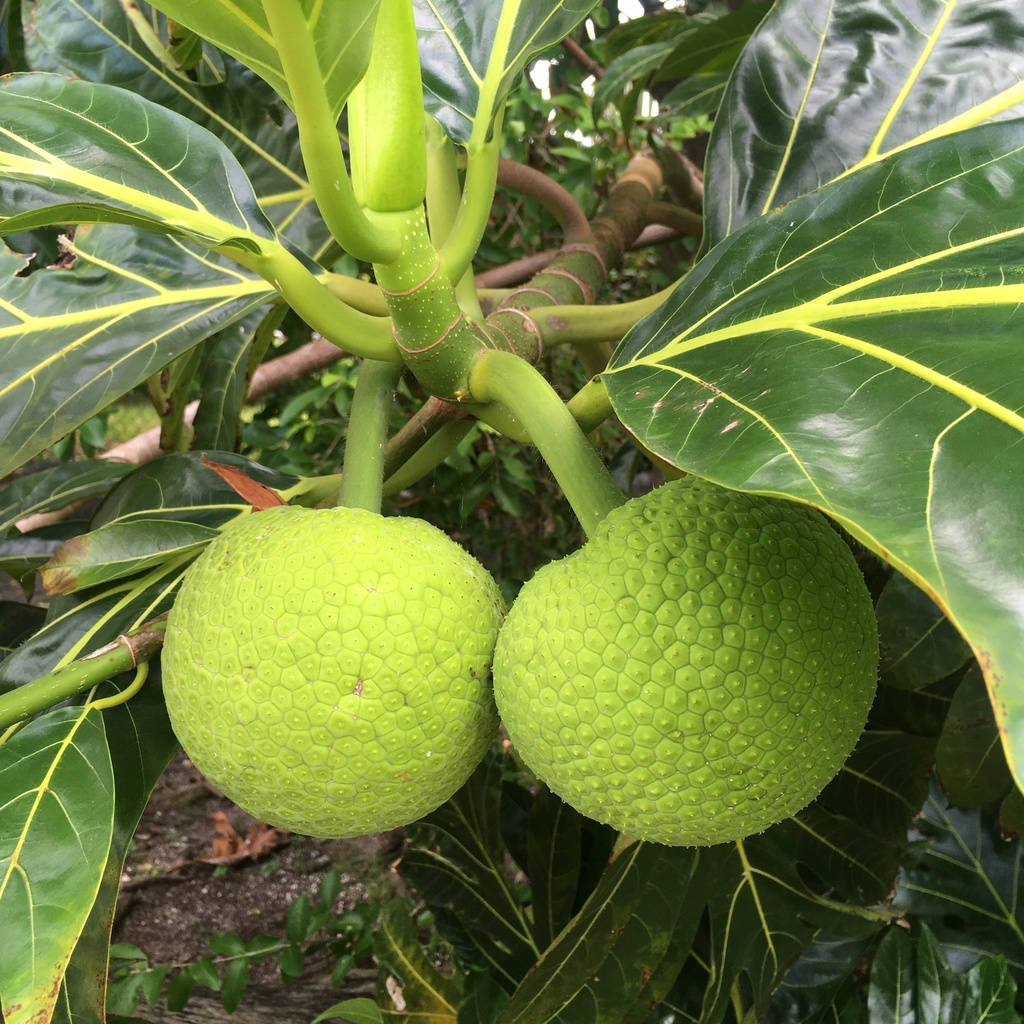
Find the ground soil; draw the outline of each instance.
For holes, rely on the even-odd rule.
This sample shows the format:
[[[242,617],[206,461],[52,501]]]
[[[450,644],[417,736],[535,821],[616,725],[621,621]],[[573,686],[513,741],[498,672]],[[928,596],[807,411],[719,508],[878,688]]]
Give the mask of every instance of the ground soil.
[[[314,900],[322,877],[333,865],[338,867],[343,885],[334,909],[337,914],[363,902],[384,900],[402,891],[394,866],[403,846],[401,832],[348,840],[318,840],[267,831],[209,785],[183,755],[177,755],[156,788],[127,857],[112,941],[138,946],[153,964],[187,964],[209,954],[207,943],[213,934],[230,930],[245,940],[259,934],[283,938],[286,911],[302,892]],[[228,1019],[238,1024],[308,1022],[327,1006],[346,998],[372,994],[375,973],[371,960],[362,961],[339,989],[329,985],[331,963],[325,959],[307,964],[307,973],[297,985],[284,985],[275,959],[253,965],[243,1004]],[[184,1013],[170,1013],[162,1003],[153,1009],[141,1000],[136,1017],[153,1022],[213,1021],[223,1016],[217,994],[197,987]],[[202,861],[224,848],[224,814],[239,839],[250,835],[262,849],[225,866]]]

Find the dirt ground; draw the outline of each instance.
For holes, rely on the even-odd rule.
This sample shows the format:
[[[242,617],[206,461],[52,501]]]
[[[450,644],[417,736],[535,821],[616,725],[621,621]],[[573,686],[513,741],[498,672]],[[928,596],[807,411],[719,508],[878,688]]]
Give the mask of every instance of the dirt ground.
[[[177,756],[155,789],[126,862],[112,941],[135,945],[145,952],[151,965],[190,963],[209,953],[207,942],[217,932],[231,931],[246,941],[258,934],[284,938],[286,911],[302,892],[315,901],[319,882],[333,864],[340,871],[341,889],[334,910],[338,914],[363,902],[384,900],[402,890],[393,866],[401,851],[401,831],[349,840],[319,840],[266,830],[210,786],[182,754]],[[357,995],[371,995],[374,977],[372,961],[361,961],[340,989],[331,987],[329,979],[332,964],[325,960],[308,962],[306,974],[297,985],[284,986],[275,959],[254,964],[243,1003],[228,1020],[241,1024],[259,1021],[309,1021],[330,1004]],[[184,1013],[169,1013],[162,1005],[152,1008],[140,1000],[136,1016],[149,1022],[212,1020],[222,1015],[217,994],[197,987]],[[218,865],[202,861],[214,854],[222,855],[234,845],[236,862]],[[249,849],[237,844],[248,837],[253,841]]]

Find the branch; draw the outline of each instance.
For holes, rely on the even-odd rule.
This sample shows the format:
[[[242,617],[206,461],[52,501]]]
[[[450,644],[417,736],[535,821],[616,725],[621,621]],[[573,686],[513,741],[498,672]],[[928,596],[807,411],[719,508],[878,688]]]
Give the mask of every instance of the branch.
[[[563,49],[586,71],[597,79],[601,79],[605,73],[604,68],[585,51],[572,37],[567,37],[562,40]]]
[[[498,184],[535,200],[555,217],[563,231],[565,243],[589,243],[594,241],[590,225],[585,213],[568,190],[542,172],[526,165],[502,158],[498,167]]]

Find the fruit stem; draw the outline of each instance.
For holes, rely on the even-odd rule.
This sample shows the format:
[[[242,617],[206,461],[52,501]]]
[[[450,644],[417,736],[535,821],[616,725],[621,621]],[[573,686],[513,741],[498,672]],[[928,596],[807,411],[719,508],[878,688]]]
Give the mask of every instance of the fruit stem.
[[[156,654],[162,644],[166,625],[166,614],[146,623],[137,630],[125,635],[84,657],[33,681],[0,695],[0,729],[6,729],[79,692],[138,666]]]
[[[412,486],[435,469],[450,456],[475,425],[473,419],[465,418],[444,424],[433,434],[403,463],[384,480],[383,493],[390,496]]]
[[[383,477],[383,459],[393,393],[401,374],[401,365],[368,359],[362,363],[356,385],[349,419],[339,499],[339,505],[380,513]]]
[[[624,503],[625,498],[571,413],[545,378],[525,360],[509,352],[489,350],[479,354],[473,364],[469,379],[470,390],[475,401],[500,403],[523,424],[563,491],[585,532],[590,536],[607,513]]]

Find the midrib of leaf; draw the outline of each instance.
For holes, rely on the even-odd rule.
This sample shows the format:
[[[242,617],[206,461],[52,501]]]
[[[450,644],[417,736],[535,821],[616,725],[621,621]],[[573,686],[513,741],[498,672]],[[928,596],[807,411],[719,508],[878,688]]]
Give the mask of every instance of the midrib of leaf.
[[[26,333],[26,329],[42,332],[61,327],[95,323],[95,327],[36,365],[32,371],[14,379],[0,390],[0,397],[31,380],[38,371],[58,361],[88,342],[96,332],[136,312],[163,306],[174,306],[186,301],[198,301],[218,299],[222,302],[232,301],[243,295],[259,293],[268,289],[264,281],[257,279],[250,282],[193,289],[115,304],[100,309],[41,317],[35,316],[24,318],[18,323],[0,329],[0,339],[7,337],[18,337]],[[13,307],[7,311],[15,315],[21,314]],[[208,307],[201,312],[206,316]],[[174,328],[180,327],[179,321]]]
[[[793,119],[785,147],[770,189],[762,209],[762,214],[767,214],[771,209],[777,191],[793,150],[797,133],[802,120],[804,111],[816,77],[821,65],[821,58],[834,8],[834,0],[830,0],[824,28],[820,37],[818,47],[799,106]],[[728,230],[731,231],[731,221],[733,204],[730,204]]]
[[[441,1006],[445,1007],[454,1017],[458,1011],[450,1004],[443,994],[432,985],[429,979],[420,974],[413,963],[409,960],[404,951],[397,936],[390,932],[388,923],[386,919],[381,924],[387,936],[390,950],[392,954],[396,956],[410,974],[422,985],[425,990],[435,996]],[[403,1014],[407,1018],[416,1016],[412,1014]],[[428,1018],[433,1015],[425,1014]]]
[[[69,0],[85,19],[89,21],[111,40],[112,44],[123,49],[182,96],[213,121],[273,167],[294,180],[304,191],[310,189],[307,180],[259,146],[233,123],[227,120],[201,101],[199,97],[185,90],[180,83],[161,66],[154,63],[130,45],[127,41],[113,34],[106,25],[98,21],[75,0]],[[253,24],[253,31],[261,31],[257,26]],[[272,45],[272,40],[266,36],[268,44]],[[223,0],[225,7],[230,0]],[[238,17],[245,19],[245,15],[239,14]]]
[[[608,894],[603,904],[592,913],[588,925],[582,929],[575,944],[562,955],[561,962],[569,961],[594,930],[597,918],[608,905],[614,901],[615,896],[628,876],[633,865],[639,857],[644,844],[638,841],[628,853],[628,858],[614,886]],[[525,1006],[521,1008],[515,1020],[531,1020],[527,1015],[531,1006],[546,993],[551,984],[557,983],[558,978],[557,971],[548,973],[551,980],[544,983]],[[547,1020],[556,1020],[559,1014],[575,997],[576,993],[570,993],[555,1012],[548,1016]]]
[[[255,243],[259,252],[265,253],[268,242],[273,245],[273,240],[255,234],[247,227],[220,220],[207,213],[202,205],[185,189],[179,185],[179,190],[196,204],[194,210],[88,172],[74,168],[65,162],[51,157],[36,161],[4,152],[0,157],[0,165],[9,177],[33,180],[50,177],[63,182],[76,184],[89,193],[121,200],[131,208],[149,213],[157,220],[170,226],[184,228],[202,240],[245,237]],[[32,149],[38,149],[6,129],[0,128],[0,134]],[[244,224],[248,223],[243,212],[239,209]],[[127,141],[122,139],[124,143],[134,149]],[[174,180],[164,173],[167,180]]]
[[[0,900],[2,900],[8,885],[15,872],[19,873],[24,880],[29,897],[32,916],[29,926],[34,942],[35,930],[34,908],[35,904],[30,880],[19,862],[21,854],[42,800],[47,793],[51,794],[61,807],[68,819],[68,823],[77,836],[77,832],[61,802],[59,796],[51,790],[50,784],[57,767],[69,749],[76,734],[88,716],[88,708],[84,707],[82,711],[75,720],[72,728],[58,745],[58,751],[53,758],[43,779],[35,789],[35,796],[3,877],[0,881]],[[36,990],[36,961],[33,956],[31,964],[32,989]],[[83,760],[92,767],[83,755]],[[24,796],[24,792],[18,796]]]
[[[471,151],[483,145],[491,125],[491,116],[495,102],[507,65],[506,57],[519,8],[519,0],[505,0],[502,6],[483,81],[480,86],[477,106],[470,138],[467,144]]]
[[[935,26],[927,38],[914,65],[900,89],[896,98],[887,111],[874,138],[868,148],[862,162],[869,163],[878,159],[882,143],[920,76],[925,65],[938,44],[941,35],[949,21],[957,4],[957,0],[946,0],[945,8],[938,18]]]
[[[773,975],[778,972],[779,962],[778,955],[764,909],[761,902],[760,895],[755,879],[755,873],[747,856],[743,840],[739,840],[735,843],[743,869],[745,883],[755,904],[756,912],[770,952],[773,964]]]

